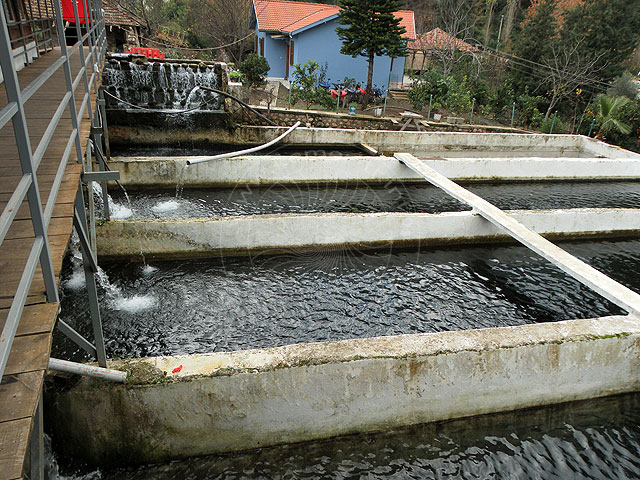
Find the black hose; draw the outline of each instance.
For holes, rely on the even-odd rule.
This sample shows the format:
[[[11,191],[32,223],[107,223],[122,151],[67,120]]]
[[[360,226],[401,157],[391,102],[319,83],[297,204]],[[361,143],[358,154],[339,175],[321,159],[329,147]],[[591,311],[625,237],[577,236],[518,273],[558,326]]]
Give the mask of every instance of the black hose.
[[[230,98],[238,103],[243,107],[247,109],[259,117],[267,122],[272,126],[278,126],[278,125],[242,101],[226,92],[212,88],[202,86],[198,86],[198,88],[216,93]]]

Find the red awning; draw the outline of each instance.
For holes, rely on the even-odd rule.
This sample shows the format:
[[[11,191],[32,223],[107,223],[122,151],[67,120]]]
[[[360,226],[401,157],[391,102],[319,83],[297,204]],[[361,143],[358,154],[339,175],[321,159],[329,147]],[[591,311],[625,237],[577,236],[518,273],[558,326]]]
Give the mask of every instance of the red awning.
[[[75,1],[77,6],[79,23],[81,24],[85,24],[85,18],[84,14],[85,4],[85,0],[62,0],[62,4],[63,20],[71,23],[75,23],[75,19],[73,3]],[[90,17],[89,22],[90,24]]]

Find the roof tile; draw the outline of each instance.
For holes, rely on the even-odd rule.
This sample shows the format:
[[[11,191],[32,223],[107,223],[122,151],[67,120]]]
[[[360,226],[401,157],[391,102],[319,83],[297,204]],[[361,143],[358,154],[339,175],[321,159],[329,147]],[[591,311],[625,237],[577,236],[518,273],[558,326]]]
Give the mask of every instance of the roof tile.
[[[263,31],[270,31],[290,33],[332,16],[340,12],[340,7],[333,5],[285,0],[253,0],[259,29]],[[400,19],[400,25],[406,28],[403,38],[415,39],[414,12],[409,10],[403,10],[395,13]]]

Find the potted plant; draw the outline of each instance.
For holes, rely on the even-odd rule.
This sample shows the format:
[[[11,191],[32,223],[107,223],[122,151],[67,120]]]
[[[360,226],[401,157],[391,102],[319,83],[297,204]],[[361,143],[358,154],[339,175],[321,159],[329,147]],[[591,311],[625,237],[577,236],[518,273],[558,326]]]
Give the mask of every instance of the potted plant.
[[[353,102],[349,103],[349,114],[351,115],[355,115],[356,113],[357,104],[356,102]]]

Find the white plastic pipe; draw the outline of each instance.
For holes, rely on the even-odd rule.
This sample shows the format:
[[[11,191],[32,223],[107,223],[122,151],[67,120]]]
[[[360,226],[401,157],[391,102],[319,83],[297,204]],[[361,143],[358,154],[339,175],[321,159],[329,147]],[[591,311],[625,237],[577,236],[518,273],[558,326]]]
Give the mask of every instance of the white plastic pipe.
[[[53,370],[82,375],[116,382],[123,383],[126,381],[127,373],[121,371],[103,368],[54,358],[49,358],[49,369]]]
[[[205,162],[250,154],[267,148],[277,143],[283,139],[296,129],[302,123],[298,121],[284,133],[275,139],[263,145],[239,151],[233,152],[207,157],[199,157],[195,159],[187,161],[186,165],[192,165]]]

